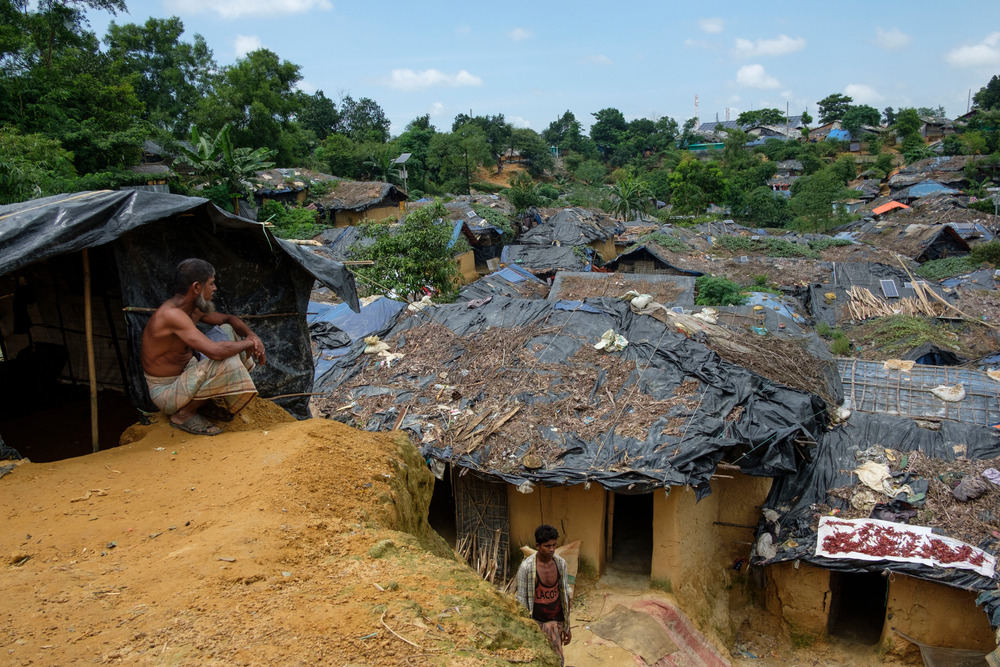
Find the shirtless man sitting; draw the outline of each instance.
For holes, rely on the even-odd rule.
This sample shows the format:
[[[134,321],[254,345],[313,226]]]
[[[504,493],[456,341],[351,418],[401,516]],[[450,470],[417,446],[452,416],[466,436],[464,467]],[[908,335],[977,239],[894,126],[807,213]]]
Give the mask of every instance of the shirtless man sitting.
[[[224,402],[226,410],[223,414],[230,419],[251,401],[257,392],[249,374],[256,362],[263,366],[267,360],[262,342],[238,317],[215,312],[212,300],[217,289],[214,266],[202,259],[186,259],[176,267],[173,287],[175,294],[156,310],[144,329],[141,347],[141,361],[152,401],[169,416],[171,426],[192,434],[215,436],[223,431],[197,412],[201,407],[216,408],[211,399],[218,398]],[[199,321],[216,327],[206,336],[195,326]]]

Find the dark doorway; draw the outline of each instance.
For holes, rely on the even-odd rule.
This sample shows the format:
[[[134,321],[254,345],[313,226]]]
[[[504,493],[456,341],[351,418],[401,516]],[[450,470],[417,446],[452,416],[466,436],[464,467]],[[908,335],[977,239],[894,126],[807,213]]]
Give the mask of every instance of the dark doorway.
[[[829,621],[829,634],[866,645],[873,645],[877,643],[882,633],[886,611],[888,584],[887,579],[877,573],[849,573],[831,572],[831,597]]]
[[[19,411],[0,409],[0,432],[6,445],[15,449],[20,455],[38,463],[55,461],[86,455],[93,452],[91,433],[91,409],[89,388],[84,385],[67,385],[53,382],[44,396],[31,396],[30,404],[24,404]],[[113,389],[104,389],[98,393],[98,432],[101,451],[118,446],[122,434],[130,426],[138,422],[141,416],[124,393]]]
[[[453,550],[456,545],[457,536],[456,523],[456,511],[454,493],[451,477],[451,465],[446,463],[442,480],[435,479],[434,488],[429,510],[428,521],[430,525],[448,544]]]
[[[625,495],[615,493],[611,519],[612,533],[612,549],[607,570],[615,574],[648,578],[651,574],[653,543],[653,494]]]

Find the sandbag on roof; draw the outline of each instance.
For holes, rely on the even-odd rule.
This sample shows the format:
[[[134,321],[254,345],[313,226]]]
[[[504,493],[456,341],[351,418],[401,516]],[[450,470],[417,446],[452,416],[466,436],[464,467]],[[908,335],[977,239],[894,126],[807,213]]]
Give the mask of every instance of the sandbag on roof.
[[[586,304],[494,297],[488,304],[470,308],[465,302],[434,308],[432,321],[423,313],[405,317],[383,337],[392,351],[405,355],[386,366],[357,343],[317,381],[317,391],[336,391],[338,409],[352,396],[355,414],[369,431],[390,430],[397,424],[423,443],[423,453],[516,484],[569,485],[593,481],[620,492],[644,492],[657,487],[692,484],[701,498],[710,493],[709,481],[718,462],[726,455],[748,474],[770,476],[794,472],[800,456],[809,451],[794,442],[819,437],[826,425],[826,407],[820,397],[770,381],[730,362],[652,317],[633,314],[625,303],[612,299],[591,299]],[[624,351],[606,354],[592,348],[609,329],[630,341]],[[481,446],[457,438],[466,426],[472,439],[484,429],[497,429]],[[542,458],[541,467],[525,468],[521,460],[529,450]]]

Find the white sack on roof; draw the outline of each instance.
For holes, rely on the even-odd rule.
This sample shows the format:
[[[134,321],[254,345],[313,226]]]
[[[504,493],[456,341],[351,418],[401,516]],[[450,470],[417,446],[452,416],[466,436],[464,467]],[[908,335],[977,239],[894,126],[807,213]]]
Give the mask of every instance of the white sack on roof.
[[[959,402],[967,396],[962,383],[951,387],[944,385],[939,386],[930,390],[931,393],[942,400],[948,402]]]

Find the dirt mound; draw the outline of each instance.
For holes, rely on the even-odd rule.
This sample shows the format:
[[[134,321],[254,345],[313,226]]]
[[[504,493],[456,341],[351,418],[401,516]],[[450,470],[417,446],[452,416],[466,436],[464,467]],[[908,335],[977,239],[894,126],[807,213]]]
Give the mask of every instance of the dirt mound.
[[[329,420],[289,421],[258,400],[249,410],[246,422],[226,424],[223,435],[197,438],[169,428],[161,416],[154,425],[130,429],[128,443],[107,451],[53,463],[20,465],[0,482],[5,487],[1,504],[7,519],[0,544],[4,557],[0,578],[8,609],[0,640],[10,664],[68,664],[76,662],[189,665],[407,664],[453,664],[458,654],[470,665],[494,664],[501,649],[525,649],[536,656],[536,664],[553,664],[554,658],[529,620],[519,617],[515,605],[457,561],[425,521],[434,481],[415,448],[404,438],[358,431]]]

